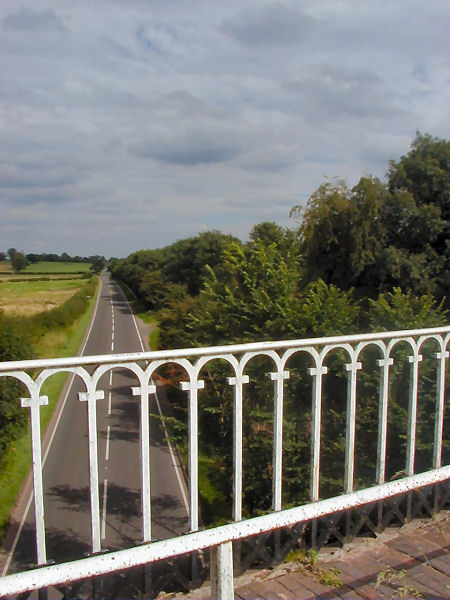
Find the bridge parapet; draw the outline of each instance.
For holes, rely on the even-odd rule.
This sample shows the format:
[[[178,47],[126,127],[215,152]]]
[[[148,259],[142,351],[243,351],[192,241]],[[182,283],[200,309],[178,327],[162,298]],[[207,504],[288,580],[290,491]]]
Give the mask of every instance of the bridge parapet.
[[[443,466],[443,442],[446,364],[449,354],[450,327],[439,328],[375,333],[345,336],[127,354],[0,363],[0,377],[12,377],[21,381],[28,390],[28,397],[22,398],[22,406],[30,410],[34,493],[36,554],[37,569],[0,578],[0,597],[114,572],[211,547],[211,577],[214,597],[233,598],[233,562],[232,543],[257,535],[313,521],[313,543],[317,543],[317,519],[394,498],[417,490],[449,481],[450,466]],[[68,372],[81,379],[85,388],[78,399],[86,402],[88,431],[91,534],[91,556],[66,563],[48,566],[45,540],[45,523],[41,447],[40,412],[47,399],[42,393],[42,387],[49,378],[60,372]],[[99,486],[96,405],[103,395],[98,383],[106,373],[119,368],[132,371],[138,384],[130,390],[140,402],[140,445],[142,524],[141,543],[132,548],[108,552],[102,549]],[[177,364],[186,374],[181,386],[187,395],[187,425],[189,512],[189,531],[185,535],[165,540],[152,541],[152,511],[150,487],[150,454],[149,395],[156,393],[155,372],[168,363]],[[198,399],[204,384],[204,369],[210,362],[219,360],[228,364],[233,375],[226,380],[233,390],[233,466],[232,523],[199,531],[199,444]],[[261,355],[273,363],[269,375],[273,382],[273,416],[272,511],[263,515],[243,520],[243,415],[247,399],[244,386],[250,382],[245,372],[251,362]],[[307,356],[310,364],[306,371],[311,380],[311,415],[310,436],[311,454],[309,503],[283,509],[283,420],[285,383],[289,378],[293,358],[301,354]],[[345,447],[342,490],[331,498],[321,499],[321,462],[323,439],[323,388],[331,354],[347,372]],[[364,351],[373,347],[378,354],[378,417],[375,472],[372,484],[355,491],[355,444],[358,404],[358,378],[364,371]],[[407,418],[404,468],[400,478],[386,482],[390,378],[399,346],[405,347],[408,364]],[[416,474],[417,420],[422,359],[425,355],[434,361],[435,382],[434,420],[431,462],[426,470]],[[412,503],[407,501],[406,518],[412,517]],[[440,508],[437,501],[431,511]],[[344,539],[351,533],[348,526]]]

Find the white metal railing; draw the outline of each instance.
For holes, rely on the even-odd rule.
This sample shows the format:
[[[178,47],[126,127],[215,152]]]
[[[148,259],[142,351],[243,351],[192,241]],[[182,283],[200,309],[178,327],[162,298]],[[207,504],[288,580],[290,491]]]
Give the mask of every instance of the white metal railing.
[[[29,398],[22,398],[22,406],[30,409],[37,558],[39,569],[0,578],[0,595],[8,595],[132,567],[208,547],[212,548],[212,583],[217,594],[224,598],[232,597],[232,576],[231,541],[290,525],[385,498],[426,485],[444,481],[450,477],[450,467],[442,465],[442,453],[446,360],[449,354],[450,327],[321,338],[115,355],[80,357],[0,363],[0,375],[19,379],[28,388]],[[40,409],[49,401],[41,392],[43,384],[58,372],[70,372],[81,379],[86,389],[78,397],[87,403],[88,422],[92,556],[60,565],[46,566],[45,527],[41,450]],[[102,375],[118,368],[129,369],[140,384],[132,388],[132,393],[140,397],[141,421],[142,544],[134,548],[101,554],[99,490],[97,451],[96,402],[104,396],[98,386]],[[188,394],[188,458],[190,534],[152,543],[151,524],[149,412],[149,396],[157,392],[152,378],[157,369],[168,363],[176,363],[185,370],[189,380],[181,382],[181,386]],[[211,360],[225,360],[235,373],[227,380],[234,390],[233,448],[233,524],[198,532],[198,391],[205,386],[200,376],[203,369]],[[256,356],[265,356],[273,360],[274,370],[269,374],[274,382],[273,483],[273,513],[242,521],[243,425],[244,385],[250,381],[244,370]],[[310,504],[282,511],[283,405],[284,381],[289,378],[288,360],[298,353],[307,353],[314,366],[308,370],[313,382],[312,400]],[[348,370],[344,494],[327,500],[319,500],[322,398],[322,381],[327,372],[324,362],[329,353],[338,348],[349,357],[344,367]],[[376,485],[361,491],[354,492],[354,482],[357,376],[362,367],[361,354],[369,345],[378,348],[380,369],[378,438],[376,472]],[[390,368],[393,364],[393,352],[401,341],[409,347],[410,376],[405,478],[385,483]],[[437,365],[436,400],[432,470],[414,475],[419,368],[425,342],[435,345]]]

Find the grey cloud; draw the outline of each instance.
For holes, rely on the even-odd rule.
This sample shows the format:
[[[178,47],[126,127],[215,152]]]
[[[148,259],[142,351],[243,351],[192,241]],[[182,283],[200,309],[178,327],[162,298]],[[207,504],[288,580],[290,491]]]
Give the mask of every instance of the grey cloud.
[[[43,191],[35,190],[28,193],[22,193],[17,201],[17,205],[28,205],[43,204],[53,206],[66,204],[74,200],[71,194],[61,192],[60,190],[56,191]]]
[[[317,23],[315,19],[301,12],[297,7],[287,5],[279,2],[275,2],[262,7],[258,5],[250,10],[240,12],[232,17],[223,19],[219,30],[243,44],[247,46],[272,45],[284,45],[300,41],[310,36]]]
[[[227,162],[240,153],[239,143],[235,142],[230,135],[223,134],[213,128],[208,132],[188,131],[173,137],[165,137],[142,143],[135,146],[132,151],[138,156],[145,158],[152,158],[160,162],[172,165],[193,166]]]
[[[328,119],[332,119],[341,116],[355,118],[392,118],[400,116],[403,112],[399,105],[398,99],[393,93],[386,90],[382,80],[377,74],[364,69],[358,69],[350,70],[345,68],[325,66],[321,65],[310,70],[298,80],[287,82],[284,89],[297,93],[302,100],[300,107],[306,114]]]
[[[63,22],[52,9],[50,9],[39,11],[34,11],[26,7],[22,7],[17,11],[6,16],[2,22],[4,28],[12,30],[33,32],[50,31],[64,31],[65,29]]]
[[[240,164],[244,169],[252,171],[261,171],[271,173],[279,173],[294,165],[298,160],[298,149],[290,151],[284,148],[275,148],[271,145],[270,145],[263,151],[251,152],[243,157]]]
[[[136,150],[137,154],[143,157],[150,157],[161,162],[174,165],[194,166],[204,164],[208,164],[225,162],[231,159],[236,153],[233,149],[219,144],[197,143],[181,145],[177,143],[171,146],[161,147],[155,148],[142,146]]]
[[[202,110],[204,110],[204,104],[197,98],[191,94],[183,90],[179,90],[164,96],[164,107],[176,110],[181,110],[186,114],[197,113]]]
[[[242,209],[246,208],[251,209],[260,208],[262,205],[270,211],[277,212],[280,207],[286,208],[287,212],[288,212],[295,202],[290,198],[283,199],[279,197],[263,197],[259,196],[257,197],[250,197],[245,199],[237,198],[228,198],[223,200],[223,205],[233,208],[237,208]]]
[[[72,174],[48,174],[42,173],[40,174],[36,173],[32,176],[28,173],[23,173],[19,175],[5,175],[1,177],[1,184],[4,189],[27,189],[39,187],[50,188],[55,187],[59,187],[74,183],[78,180],[78,175]]]

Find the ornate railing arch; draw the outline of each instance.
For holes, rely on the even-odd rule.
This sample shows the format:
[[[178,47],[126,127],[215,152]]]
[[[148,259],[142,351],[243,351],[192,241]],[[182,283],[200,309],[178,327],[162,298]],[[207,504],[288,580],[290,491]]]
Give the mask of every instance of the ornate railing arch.
[[[230,563],[230,540],[239,540],[256,533],[328,514],[333,510],[342,510],[394,495],[400,489],[404,491],[449,478],[449,466],[442,466],[446,363],[449,356],[450,327],[320,338],[126,354],[0,363],[0,377],[12,377],[23,382],[30,396],[22,399],[22,406],[30,408],[37,551],[36,560],[44,585],[84,576],[90,568],[92,573],[112,572],[117,564],[142,565],[145,548],[149,561],[176,555],[191,549],[214,547],[213,558]],[[83,381],[84,389],[77,398],[87,404],[92,557],[64,565],[47,566],[41,456],[40,409],[49,401],[42,393],[42,386],[52,375],[67,371]],[[99,555],[101,551],[96,409],[98,400],[105,398],[101,378],[117,369],[126,370],[134,375],[136,382],[130,389],[140,407],[140,469],[142,504],[142,547]],[[150,479],[150,455],[149,398],[158,391],[154,379],[156,371],[168,363],[177,364],[187,376],[180,381],[181,389],[187,393],[188,441],[189,535],[169,541],[152,542],[152,521]],[[213,361],[225,361],[232,374],[225,379],[233,389],[233,525],[199,532],[198,451],[198,395],[205,385],[203,370]],[[243,454],[243,419],[250,364],[261,356],[271,362],[268,373],[273,383],[273,434],[272,513],[255,519],[242,519]],[[306,369],[312,380],[311,415],[311,432],[310,505],[282,510],[283,436],[283,416],[285,384],[291,373],[289,360],[304,354],[311,366]],[[345,455],[343,495],[320,501],[320,470],[323,379],[328,374],[327,359],[337,350],[344,354],[342,365],[347,372]],[[377,351],[376,365],[380,367],[376,473],[376,486],[354,492],[355,442],[358,384],[358,373],[364,369],[363,354],[369,347]],[[396,482],[385,482],[390,375],[397,349],[405,343],[410,366],[405,478]],[[436,394],[432,467],[427,473],[415,475],[416,427],[419,379],[423,347],[436,345]],[[0,594],[9,594],[41,586],[28,574],[0,577]]]

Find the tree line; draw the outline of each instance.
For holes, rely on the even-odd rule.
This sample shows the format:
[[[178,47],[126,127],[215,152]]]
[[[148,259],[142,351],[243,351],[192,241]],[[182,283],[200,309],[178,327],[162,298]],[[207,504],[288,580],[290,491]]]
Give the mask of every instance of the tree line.
[[[366,175],[351,189],[343,180],[327,180],[311,195],[305,207],[295,206],[290,214],[300,222],[294,230],[266,222],[254,226],[247,243],[214,230],[180,241],[164,248],[135,252],[125,259],[110,261],[111,274],[128,285],[160,321],[160,343],[165,349],[267,340],[289,339],[442,325],[446,323],[448,302],[450,246],[449,235],[450,187],[449,179],[450,145],[447,141],[418,133],[407,155],[389,163],[386,182]],[[223,364],[212,364],[203,377],[206,383],[199,402],[200,434],[200,468],[203,516],[206,523],[229,518],[232,474],[232,395],[224,379],[228,372]],[[263,360],[248,366],[251,383],[246,388],[244,431],[244,512],[250,516],[270,506],[273,414],[273,385],[260,377],[266,365]],[[288,366],[292,376],[286,384],[284,431],[284,462],[283,501],[285,506],[305,500],[308,492],[311,409],[311,378],[306,375],[306,365],[299,359]],[[338,352],[330,358],[323,399],[323,430],[327,432],[322,448],[322,494],[339,493],[342,487],[345,433],[346,377]],[[361,485],[373,482],[375,470],[379,370],[376,366],[376,353],[367,351],[358,385],[357,446],[356,481]],[[408,373],[405,349],[400,349],[392,373],[389,420],[388,462],[391,475],[404,468]],[[430,460],[433,431],[435,365],[430,347],[421,366],[422,386],[419,406],[417,446],[419,468]],[[186,440],[186,397],[175,386],[184,373],[168,366],[162,375],[174,383],[170,393],[173,415],[169,420],[182,451]]]
[[[19,272],[25,269],[28,265],[40,262],[46,262],[59,263],[57,262],[87,263],[92,265],[92,272],[99,273],[105,267],[106,263],[105,257],[98,255],[94,255],[87,257],[75,256],[71,256],[65,252],[60,255],[53,253],[30,253],[26,254],[22,251],[19,251],[15,248],[11,247],[5,252],[0,252],[0,262],[9,260],[14,271]]]

